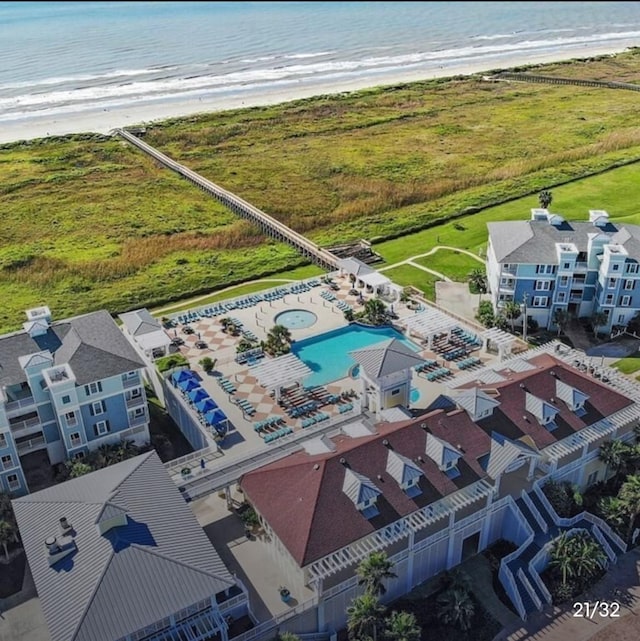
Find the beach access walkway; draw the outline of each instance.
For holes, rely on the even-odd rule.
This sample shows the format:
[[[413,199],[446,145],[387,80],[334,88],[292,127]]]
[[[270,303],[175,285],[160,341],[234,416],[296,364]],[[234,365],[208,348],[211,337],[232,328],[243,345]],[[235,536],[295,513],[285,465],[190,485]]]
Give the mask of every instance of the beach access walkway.
[[[114,133],[133,145],[167,168],[177,173],[212,196],[236,214],[258,225],[263,232],[274,238],[285,242],[291,245],[303,255],[314,263],[325,269],[336,270],[339,258],[326,249],[320,247],[305,237],[241,198],[210,181],[196,172],[173,160],[133,134],[123,129],[115,129]]]

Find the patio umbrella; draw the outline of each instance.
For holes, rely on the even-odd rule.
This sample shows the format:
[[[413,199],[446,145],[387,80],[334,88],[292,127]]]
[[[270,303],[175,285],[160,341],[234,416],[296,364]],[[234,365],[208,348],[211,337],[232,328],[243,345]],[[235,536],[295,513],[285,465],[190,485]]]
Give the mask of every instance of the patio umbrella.
[[[192,403],[196,403],[204,399],[209,398],[208,393],[204,389],[200,387],[196,387],[189,391],[187,395],[189,399]]]
[[[228,420],[224,412],[218,408],[217,409],[208,411],[204,416],[206,422],[210,425],[214,426],[224,422]]]
[[[195,380],[195,373],[190,370],[181,370],[171,374],[171,377],[174,384],[176,384],[186,380],[193,379]]]
[[[218,407],[213,400],[209,396],[199,401],[194,404],[199,413],[205,414],[210,411],[214,410]]]
[[[198,382],[194,378],[189,378],[178,383],[178,387],[181,391],[185,392],[189,392],[196,388],[200,387]]]

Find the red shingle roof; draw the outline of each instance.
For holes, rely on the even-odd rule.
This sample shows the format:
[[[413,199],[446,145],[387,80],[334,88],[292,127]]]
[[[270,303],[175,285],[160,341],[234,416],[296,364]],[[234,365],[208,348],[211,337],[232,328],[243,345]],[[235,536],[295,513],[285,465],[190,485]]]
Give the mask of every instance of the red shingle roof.
[[[506,373],[510,380],[491,387],[497,390],[500,403],[492,416],[474,423],[465,410],[450,411],[436,410],[425,416],[396,423],[380,423],[377,434],[359,438],[342,435],[333,439],[337,451],[314,455],[301,451],[246,474],[240,483],[248,499],[266,520],[300,566],[305,566],[417,510],[486,476],[478,459],[489,454],[491,447],[490,432],[496,431],[513,440],[528,435],[538,447],[542,448],[632,404],[630,400],[594,379],[568,366],[547,354],[530,359],[538,369],[519,373]],[[352,469],[370,479],[382,492],[376,503],[380,515],[366,519],[342,490],[345,471],[341,459]],[[416,463],[425,472],[419,483],[422,493],[411,499],[386,471],[388,450],[382,442],[385,438],[394,451]],[[464,453],[457,466],[462,475],[452,480],[425,454],[427,430]],[[524,409],[526,391],[553,404],[560,410],[556,418],[557,429],[551,433]],[[590,396],[585,405],[587,413],[580,418],[555,396],[556,377]]]

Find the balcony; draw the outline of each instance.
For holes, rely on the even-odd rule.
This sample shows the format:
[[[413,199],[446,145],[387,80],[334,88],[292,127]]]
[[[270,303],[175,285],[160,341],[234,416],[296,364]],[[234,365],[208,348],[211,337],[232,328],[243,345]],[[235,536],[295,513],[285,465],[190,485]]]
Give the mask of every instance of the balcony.
[[[574,272],[584,272],[588,270],[588,263],[586,262],[576,262],[574,268]]]
[[[42,426],[39,418],[36,417],[10,423],[11,432],[15,438],[23,436],[27,436],[41,430]]]
[[[5,406],[5,410],[8,418],[14,416],[16,416],[35,410],[35,400],[32,395],[18,400],[7,402]]]
[[[129,418],[129,423],[130,427],[137,427],[146,425],[149,421],[148,414],[147,416],[146,412],[138,416]]]
[[[128,388],[139,387],[141,386],[140,378],[139,375],[134,377],[130,378],[123,379],[123,388],[128,389]]]
[[[23,455],[34,451],[46,448],[46,442],[44,436],[38,436],[24,441],[16,442],[16,448],[19,455]]]
[[[133,397],[126,398],[126,406],[128,409],[132,408],[137,407],[145,403],[145,398],[143,394]]]
[[[499,287],[499,291],[502,292],[513,293],[515,288],[515,281],[512,280],[504,282],[500,282]]]
[[[503,266],[501,272],[504,274],[515,276],[517,272],[517,265],[510,266],[512,265],[506,266],[507,265]]]

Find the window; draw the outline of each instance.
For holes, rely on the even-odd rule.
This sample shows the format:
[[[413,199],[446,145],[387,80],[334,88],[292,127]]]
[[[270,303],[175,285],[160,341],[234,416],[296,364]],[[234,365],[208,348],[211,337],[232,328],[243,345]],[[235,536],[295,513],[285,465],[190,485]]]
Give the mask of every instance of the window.
[[[136,378],[138,374],[137,371],[133,371],[126,373],[124,376],[124,378],[130,379],[132,378]]]
[[[76,460],[80,460],[85,458],[85,453],[84,451],[80,451],[74,454],[74,459]]]
[[[630,280],[625,280],[624,287],[625,290],[633,290],[634,288],[635,282],[636,281],[628,279]]]
[[[626,272],[630,274],[637,274],[639,270],[640,265],[637,263],[630,263],[626,264]]]
[[[618,263],[614,263],[612,266],[612,271],[618,271],[620,266],[620,264]]]
[[[68,427],[72,427],[76,425],[77,425],[77,420],[75,412],[69,412],[65,414],[65,420]]]
[[[66,395],[62,397],[61,400],[63,404],[69,404],[71,401],[71,397],[68,395]]]
[[[96,436],[103,436],[109,433],[109,421],[100,421],[95,424],[94,428],[94,432]]]
[[[10,491],[14,491],[20,488],[21,486],[20,482],[18,478],[17,474],[11,474],[7,476],[7,480]]]
[[[548,302],[548,297],[536,296],[533,299],[532,307],[546,307]]]
[[[138,398],[142,396],[142,392],[141,388],[134,388],[130,393],[130,398]]]
[[[86,395],[93,395],[102,392],[102,385],[100,381],[96,382],[94,382],[89,384],[84,387]]]
[[[145,414],[145,410],[144,407],[138,407],[133,410],[133,418],[135,418],[146,415]]]
[[[6,470],[6,469],[10,469],[14,467],[13,461],[11,455],[3,455],[0,460],[2,464],[2,468]]]
[[[631,302],[631,296],[626,295],[621,297],[621,306],[630,306]]]
[[[588,477],[587,478],[587,486],[591,486],[595,484],[598,480],[598,471],[593,471],[595,472],[590,473]]]
[[[71,434],[70,435],[70,440],[72,447],[73,447],[77,446],[81,444],[81,438],[80,433],[76,432]]]
[[[605,298],[605,300],[604,304],[607,305],[612,305],[613,303],[613,294],[607,294]]]
[[[560,302],[565,302],[566,300],[566,293],[564,292],[558,292],[557,297],[557,301]]]
[[[569,283],[569,279],[568,276],[561,276],[559,280],[559,286],[562,287],[567,287]]]
[[[625,315],[623,314],[619,314],[618,318],[617,323],[621,325],[625,323]]]
[[[4,434],[0,434],[0,449],[6,447],[7,443],[6,437]]]
[[[571,264],[569,262],[566,262],[563,264],[563,268],[567,270],[570,269]]]
[[[90,409],[90,414],[93,416],[102,415],[105,411],[105,406],[103,401],[99,401],[91,404]]]
[[[536,273],[539,274],[553,274],[554,272],[554,266],[552,265],[537,265],[536,268]]]
[[[607,287],[610,288],[615,288],[616,284],[616,279],[614,278],[609,278],[608,281]]]
[[[551,282],[547,280],[544,280],[540,281],[536,281],[535,284],[535,290],[538,291],[546,291],[550,290],[551,286]]]
[[[399,394],[400,393],[400,389],[394,389],[396,390],[392,390],[391,395],[394,396]]]

